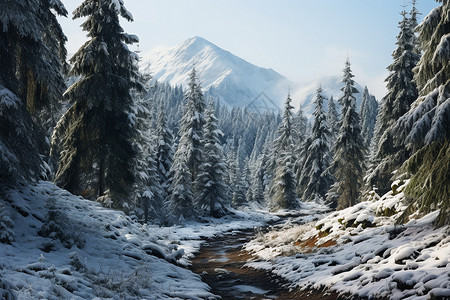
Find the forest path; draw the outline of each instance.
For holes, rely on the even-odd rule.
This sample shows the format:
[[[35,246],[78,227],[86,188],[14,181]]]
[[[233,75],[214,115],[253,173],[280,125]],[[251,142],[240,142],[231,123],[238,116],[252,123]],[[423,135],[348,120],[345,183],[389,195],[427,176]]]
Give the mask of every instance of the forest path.
[[[267,230],[267,226],[255,229],[245,230],[236,230],[226,233],[221,236],[209,239],[202,247],[199,252],[192,261],[192,270],[201,276],[203,281],[212,288],[211,292],[222,297],[222,299],[306,299],[334,300],[338,298],[336,294],[327,294],[317,291],[300,291],[297,289],[289,289],[287,281],[267,271],[244,267],[247,262],[256,258],[242,248],[244,244],[254,238],[257,233],[262,230]],[[272,226],[279,226],[286,221],[287,217],[284,217]]]

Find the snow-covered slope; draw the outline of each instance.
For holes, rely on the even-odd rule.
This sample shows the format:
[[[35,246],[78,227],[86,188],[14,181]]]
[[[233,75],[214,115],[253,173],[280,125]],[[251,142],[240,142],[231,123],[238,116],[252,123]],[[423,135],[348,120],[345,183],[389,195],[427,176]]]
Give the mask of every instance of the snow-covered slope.
[[[246,264],[252,267],[265,269],[290,281],[293,287],[321,289],[328,289],[353,299],[409,299],[413,300],[438,299],[450,299],[450,244],[449,227],[434,228],[433,222],[440,211],[436,211],[424,216],[416,215],[407,224],[397,225],[396,220],[406,209],[403,190],[409,181],[395,181],[392,190],[380,198],[373,194],[369,200],[343,210],[332,213],[318,221],[283,228],[259,235],[256,239],[246,244],[245,248],[262,259]]]
[[[210,218],[207,223],[188,223],[183,226],[161,227],[154,225],[143,225],[136,222],[122,212],[102,207],[99,203],[87,200],[73,195],[49,182],[44,181],[34,184],[25,184],[13,189],[5,190],[0,193],[0,299],[159,299],[217,299],[210,291],[209,286],[202,282],[200,276],[185,268],[206,237],[239,228],[252,228],[268,221],[270,217],[256,213],[235,212],[235,216],[218,219]]]
[[[198,75],[203,88],[206,93],[221,100],[231,106],[245,107],[253,105],[253,100],[265,95],[278,106],[286,96],[290,83],[286,78],[273,70],[256,66],[244,60],[200,37],[193,37],[180,44],[169,49],[151,52],[144,56],[142,67],[143,72],[150,72],[154,79],[176,85],[186,86],[191,71],[194,64],[198,71]]]

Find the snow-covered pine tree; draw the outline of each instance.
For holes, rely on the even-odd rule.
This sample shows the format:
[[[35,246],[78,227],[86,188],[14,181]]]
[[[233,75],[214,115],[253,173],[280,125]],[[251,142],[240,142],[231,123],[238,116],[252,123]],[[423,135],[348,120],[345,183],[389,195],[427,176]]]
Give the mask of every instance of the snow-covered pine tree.
[[[335,102],[333,98],[333,96],[330,96],[328,103],[327,122],[329,126],[331,135],[330,141],[332,146],[334,143],[336,138],[337,138],[339,130],[339,116],[337,111]]]
[[[334,158],[332,163],[330,169],[335,178],[335,182],[327,195],[327,201],[333,206],[337,204],[337,209],[340,209],[352,206],[357,202],[359,195],[359,190],[361,185],[364,168],[365,149],[364,142],[362,138],[359,117],[356,111],[356,97],[353,95],[359,91],[354,87],[354,82],[349,59],[347,59],[345,64],[343,80],[344,86],[341,90],[344,95],[338,100],[342,107],[342,115],[340,123],[341,125],[334,147]]]
[[[409,13],[409,25],[411,29],[412,32],[415,32],[418,25],[417,15],[421,15],[416,6],[416,0],[412,0],[412,3],[411,10]],[[414,49],[419,56],[421,56],[420,45],[419,38],[415,35],[413,35],[413,41]]]
[[[392,55],[394,62],[387,68],[391,74],[386,78],[387,84],[388,92],[382,100],[380,109],[377,118],[377,130],[375,133],[378,144],[375,149],[377,153],[371,156],[376,160],[370,163],[377,167],[373,170],[369,170],[369,174],[366,177],[366,184],[370,187],[375,186],[383,193],[387,192],[390,188],[390,181],[394,170],[405,161],[409,155],[403,145],[399,145],[395,140],[396,138],[389,129],[396,121],[408,111],[412,102],[416,100],[418,95],[416,84],[413,78],[413,69],[416,65],[420,57],[414,43],[415,37],[410,25],[410,21],[407,17],[407,12],[401,11],[402,19],[399,23],[400,32],[397,37],[397,48]]]
[[[330,133],[323,108],[324,99],[321,86],[319,86],[316,93],[316,97],[314,101],[315,106],[314,117],[315,117],[310,138],[311,142],[306,152],[306,157],[301,172],[300,178],[298,182],[298,188],[302,201],[321,201],[325,199],[325,196],[334,180],[329,172],[329,168],[331,161],[330,147],[329,145]]]
[[[297,145],[298,141],[300,143],[304,141],[307,133],[307,123],[308,121],[305,115],[303,110],[302,105],[300,105],[298,110],[293,119],[292,125],[293,129],[293,139]]]
[[[296,185],[295,176],[293,172],[294,164],[293,149],[294,145],[292,137],[292,111],[293,107],[291,103],[292,100],[289,93],[285,103],[282,121],[277,131],[278,137],[274,142],[274,153],[276,154],[275,165],[275,173],[271,189],[272,197],[272,204],[273,208],[292,209],[298,208],[299,204],[296,193]]]
[[[62,63],[65,59],[65,37],[53,12],[62,15],[68,14],[60,0],[50,2],[33,0],[34,1],[0,1],[0,10],[0,70],[0,183],[5,184],[12,183],[17,180],[28,179],[37,179],[46,175],[46,171],[43,167],[43,162],[39,152],[46,152],[45,140],[41,131],[31,118],[30,113],[34,114],[41,109],[48,109],[50,101],[60,98],[65,86],[61,73]]]
[[[251,186],[252,191],[253,201],[261,204],[265,202],[264,193],[264,178],[266,174],[265,169],[265,164],[267,160],[267,157],[264,151],[263,151],[256,161],[254,170],[252,178],[252,188]]]
[[[144,91],[144,87],[137,66],[138,56],[129,50],[127,45],[138,41],[137,36],[125,34],[119,23],[119,15],[129,21],[133,20],[131,13],[126,10],[122,1],[110,0],[85,0],[74,12],[74,18],[88,17],[82,25],[83,30],[88,32],[89,39],[70,60],[73,65],[70,75],[81,76],[81,80],[72,85],[66,93],[72,104],[70,108],[61,119],[55,129],[55,141],[62,150],[55,181],[60,186],[74,193],[93,199],[100,197],[115,207],[123,208],[134,180],[133,163],[136,152],[132,145],[132,137],[136,134],[129,119],[133,103],[131,90]]]
[[[224,180],[228,188],[227,190],[228,196],[228,197],[232,199],[233,197],[235,186],[238,170],[238,168],[236,164],[236,157],[235,153],[234,148],[229,145],[230,144],[225,144],[224,151],[225,149],[224,153],[227,153],[226,157],[227,175]]]
[[[133,113],[131,119],[136,130],[136,136],[132,141],[137,153],[134,164],[134,173],[136,177],[133,187],[133,195],[135,202],[133,206],[130,205],[129,209],[134,209],[135,213],[147,224],[150,217],[163,223],[161,217],[165,214],[163,202],[164,198],[164,193],[161,181],[157,167],[157,163],[155,159],[157,155],[155,147],[155,141],[156,137],[152,135],[151,126],[152,123],[150,102],[145,100],[141,94],[134,93],[134,104],[132,108]]]
[[[171,168],[174,175],[173,176],[169,195],[167,199],[168,204],[167,206],[174,216],[174,222],[181,222],[185,219],[191,218],[196,216],[196,212],[194,206],[194,196],[192,192],[193,186],[192,188],[191,174],[189,169],[186,164],[185,159],[175,159],[174,163]]]
[[[246,196],[246,189],[245,185],[246,179],[246,175],[243,171],[243,169],[239,167],[239,160],[237,156],[237,154],[235,154],[235,161],[234,165],[236,169],[235,173],[235,177],[232,190],[233,190],[232,197],[232,203],[234,207],[238,207],[246,205],[247,201]]]
[[[226,175],[226,165],[223,154],[222,147],[219,140],[219,136],[223,134],[217,127],[217,119],[212,108],[211,108],[206,111],[206,123],[204,127],[204,150],[200,167],[196,182],[199,195],[196,200],[197,207],[203,210],[209,210],[209,214],[212,216],[220,216],[224,214],[226,210],[225,206],[229,200],[225,198],[227,195],[227,186],[225,185],[224,178]]]
[[[0,33],[0,63],[2,67],[1,80],[4,86],[19,97],[24,103],[30,114],[35,115],[41,108],[48,108],[50,102],[60,98],[65,86],[62,72],[65,65],[66,54],[65,43],[67,39],[64,34],[55,14],[62,16],[67,16],[67,12],[61,1],[35,0],[23,1],[0,1],[0,24],[3,29]]]
[[[378,103],[373,95],[369,93],[367,86],[366,86],[363,91],[361,107],[360,114],[361,126],[362,130],[360,131],[365,143],[367,149],[370,147],[373,136],[376,120],[378,112]]]
[[[203,127],[205,124],[205,119],[204,112],[206,106],[200,84],[197,81],[195,66],[189,76],[191,76],[185,96],[186,102],[185,110],[180,122],[180,129],[179,134],[180,138],[178,148],[175,154],[175,160],[179,159],[180,155],[184,156],[186,160],[185,162],[191,174],[191,181],[193,185],[198,174],[198,169],[202,161],[203,143]]]
[[[405,190],[407,197],[412,200],[405,215],[419,210],[426,213],[439,207],[440,212],[436,222],[438,226],[450,224],[450,190],[449,186],[450,178],[450,96],[450,1],[436,1],[442,3],[430,12],[418,27],[419,36],[418,36],[423,54],[415,70],[414,80],[417,84],[419,92],[419,97],[412,105],[410,111],[399,119],[397,123],[392,129],[392,135],[398,136],[399,145],[406,145],[411,152],[415,153],[406,163],[405,169],[410,174],[414,174]]]
[[[199,167],[202,163],[203,149],[203,127],[205,123],[205,119],[204,115],[205,105],[200,85],[197,82],[195,66],[189,76],[191,76],[185,96],[186,100],[183,115],[180,121],[179,142],[174,156],[174,160],[171,169],[171,173],[174,174],[171,185],[169,189],[170,196],[169,197],[170,206],[178,218],[182,213],[184,218],[195,216],[194,199],[199,197],[199,191],[193,192],[197,185],[195,182],[198,175]],[[188,178],[180,178],[180,176],[188,176]],[[186,194],[182,195],[183,188]]]
[[[164,194],[164,199],[168,194],[168,189],[170,185],[170,169],[173,162],[173,157],[174,153],[173,146],[173,135],[170,129],[167,125],[167,119],[164,108],[161,104],[156,127],[154,132],[156,147],[156,156],[157,170]]]

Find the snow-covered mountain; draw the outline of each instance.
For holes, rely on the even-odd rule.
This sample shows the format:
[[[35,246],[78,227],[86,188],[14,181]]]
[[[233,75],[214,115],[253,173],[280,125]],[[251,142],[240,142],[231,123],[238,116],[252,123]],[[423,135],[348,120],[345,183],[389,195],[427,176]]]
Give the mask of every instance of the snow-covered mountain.
[[[274,104],[278,106],[286,96],[290,83],[288,79],[271,69],[262,68],[254,65],[244,60],[200,37],[193,37],[174,47],[160,51],[153,51],[145,55],[141,65],[144,72],[150,72],[154,79],[176,85],[186,86],[193,65],[197,68],[199,78],[205,93],[221,100],[230,106],[237,106],[242,107],[251,106],[260,100],[266,100],[266,105]]]
[[[144,56],[141,66],[143,72],[150,73],[155,80],[169,83],[173,85],[179,85],[186,86],[193,66],[197,69],[199,78],[206,95],[220,100],[230,106],[249,107],[258,110],[280,110],[290,87],[293,103],[296,108],[301,103],[306,114],[310,119],[314,110],[313,101],[317,89],[320,83],[326,97],[333,95],[335,101],[340,97],[342,84],[340,76],[330,76],[304,83],[295,83],[273,70],[259,67],[246,61],[200,37],[193,37],[176,46],[162,50],[154,50]],[[356,95],[359,108],[363,88],[357,83],[356,88],[361,92]]]

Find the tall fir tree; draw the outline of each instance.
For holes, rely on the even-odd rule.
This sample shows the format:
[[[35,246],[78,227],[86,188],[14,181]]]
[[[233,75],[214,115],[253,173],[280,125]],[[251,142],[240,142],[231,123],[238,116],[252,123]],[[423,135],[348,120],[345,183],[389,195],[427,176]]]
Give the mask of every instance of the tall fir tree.
[[[25,1],[1,1],[0,6],[0,23],[3,29],[0,33],[0,63],[2,67],[2,79],[4,86],[18,96],[25,104],[30,114],[35,115],[42,108],[48,108],[49,102],[59,100],[65,88],[64,78],[62,74],[65,65],[66,53],[65,44],[67,40],[57,19],[55,13],[60,16],[67,16],[67,11],[61,1],[35,0]]]
[[[218,121],[214,114],[213,108],[206,110],[206,123],[204,127],[204,150],[202,160],[196,182],[199,193],[196,203],[199,208],[204,210],[208,208],[210,216],[220,216],[224,214],[226,210],[225,207],[228,201],[227,197],[227,186],[225,185],[224,178],[226,175],[226,165],[223,154],[222,146],[220,145],[219,136],[223,134],[217,127]]]
[[[70,61],[73,65],[70,75],[82,77],[79,81],[71,86],[66,93],[72,104],[70,108],[61,119],[55,129],[55,142],[62,150],[55,181],[60,186],[74,193],[93,199],[98,198],[102,201],[106,201],[116,208],[123,208],[126,204],[134,180],[133,163],[136,152],[132,144],[132,137],[136,134],[129,117],[132,110],[133,100],[130,92],[134,90],[141,91],[145,90],[137,66],[138,56],[129,50],[127,44],[138,42],[137,36],[125,34],[119,23],[119,15],[129,21],[133,20],[131,13],[126,10],[122,1],[106,0],[85,0],[74,12],[73,19],[88,17],[82,25],[83,30],[88,32],[89,39],[74,55]]]
[[[271,189],[272,191],[272,205],[274,208],[291,209],[295,209],[299,207],[299,203],[296,194],[296,187],[295,176],[293,170],[294,166],[293,147],[294,145],[292,137],[292,118],[293,120],[292,111],[293,107],[291,103],[292,100],[289,93],[285,103],[282,121],[277,131],[278,137],[274,142],[274,151],[276,154],[275,165],[276,163],[274,177]]]
[[[172,194],[169,198],[170,206],[177,216],[184,214],[184,217],[193,216],[195,212],[194,199],[198,197],[200,191],[195,191],[196,185],[196,181],[202,161],[203,151],[203,127],[205,123],[205,119],[204,115],[205,105],[200,85],[197,82],[196,71],[194,67],[189,75],[190,79],[185,96],[186,102],[183,115],[180,121],[180,128],[179,133],[180,139],[174,157],[174,161],[171,168],[171,173],[174,174],[169,191]],[[183,189],[186,189],[186,195],[181,194]],[[188,178],[182,178],[179,176],[188,176]],[[187,211],[190,214],[186,215]]]
[[[328,123],[330,129],[331,139],[331,144],[334,144],[334,142],[338,135],[339,129],[339,116],[337,111],[335,102],[332,95],[328,101],[327,124]]]
[[[206,106],[200,84],[197,81],[195,66],[189,76],[190,76],[190,79],[185,97],[187,102],[183,116],[180,122],[180,133],[179,131],[180,138],[179,145],[175,157],[180,153],[179,149],[183,151],[187,159],[186,164],[190,171],[191,175],[191,181],[194,183],[198,173],[198,169],[202,160],[202,153],[203,127],[205,124],[205,119],[204,112]],[[181,146],[184,149],[180,149]]]
[[[361,127],[362,129],[361,134],[363,137],[366,147],[369,148],[372,140],[375,127],[376,119],[378,112],[378,103],[373,95],[369,93],[367,86],[364,89],[362,97],[361,109],[360,113]]]
[[[47,146],[42,132],[30,116],[36,117],[39,110],[48,110],[50,103],[60,98],[65,86],[62,73],[66,53],[65,44],[66,39],[55,15],[67,16],[67,12],[60,0],[48,1],[29,0],[31,1],[0,1],[0,10],[0,71],[0,183],[12,183],[18,179],[36,179],[46,175],[47,170],[43,169],[43,160],[39,154],[46,152]]]
[[[415,81],[413,79],[414,75],[413,70],[420,58],[419,52],[415,44],[415,36],[406,12],[402,11],[402,19],[399,23],[400,32],[397,37],[397,48],[392,55],[394,62],[387,68],[391,74],[386,78],[387,84],[388,92],[381,102],[381,106],[377,118],[377,130],[375,133],[378,143],[375,149],[376,153],[372,156],[375,160],[370,163],[376,168],[370,171],[366,179],[366,184],[370,187],[375,186],[383,193],[389,191],[392,173],[409,155],[404,146],[396,146],[395,137],[388,129],[402,116],[408,111],[413,101],[417,99],[418,93]]]
[[[412,32],[415,32],[418,25],[418,21],[417,19],[418,15],[421,15],[416,6],[416,0],[412,0],[411,4],[411,9],[409,13],[409,25],[411,29]],[[419,38],[415,35],[413,35],[413,43],[415,52],[421,56],[420,45]]]
[[[255,164],[255,167],[253,172],[252,181],[252,188],[251,186],[252,191],[253,201],[262,204],[265,202],[264,193],[264,182],[266,173],[265,166],[265,162],[267,161],[267,157],[265,153],[263,151],[260,156],[258,158]]]
[[[413,175],[410,182],[405,190],[405,194],[410,201],[409,207],[405,213],[405,217],[416,211],[427,213],[439,207],[440,211],[435,223],[439,226],[450,224],[450,163],[450,68],[450,1],[436,1],[441,4],[431,11],[418,27],[418,37],[423,54],[415,70],[414,80],[417,84],[419,92],[419,97],[412,105],[410,111],[399,119],[396,125],[392,129],[392,135],[398,136],[397,145],[406,147],[414,154],[404,165],[405,171]]]
[[[133,173],[136,174],[136,179],[133,185],[133,194],[135,201],[132,205],[127,203],[129,209],[133,211],[144,223],[148,223],[150,218],[155,222],[164,223],[161,217],[165,214],[163,202],[164,200],[164,193],[163,188],[157,167],[157,163],[155,159],[157,155],[155,147],[155,136],[152,135],[151,126],[152,126],[150,102],[146,101],[141,94],[133,93],[134,103],[131,117],[130,118],[136,131],[136,135],[133,140],[133,145],[137,153],[134,164],[134,169]]]
[[[196,215],[196,211],[194,205],[194,196],[192,192],[193,188],[192,186],[191,175],[189,168],[186,164],[185,159],[176,159],[172,166],[172,170],[173,176],[169,195],[167,199],[168,207],[171,212],[173,216],[174,221],[182,223],[185,219],[195,217]]]
[[[161,105],[158,117],[156,128],[154,132],[156,148],[156,160],[158,176],[162,186],[164,198],[168,196],[168,189],[170,185],[170,169],[173,162],[173,157],[174,153],[173,146],[174,138],[172,133],[170,129],[167,124],[167,119],[164,107]]]
[[[327,199],[332,205],[337,204],[337,209],[341,209],[352,206],[358,201],[359,195],[359,191],[363,178],[365,149],[364,142],[362,138],[359,117],[356,111],[356,97],[353,95],[359,91],[354,87],[354,82],[349,59],[348,58],[345,64],[343,79],[344,86],[341,90],[344,95],[338,100],[342,107],[342,117],[340,123],[341,125],[337,139],[334,146],[334,158],[330,168],[335,178],[335,182],[327,195]]]
[[[316,97],[314,101],[315,106],[314,117],[315,117],[311,135],[311,142],[306,152],[306,156],[305,160],[298,183],[300,193],[302,201],[323,201],[333,181],[333,179],[329,171],[329,167],[331,162],[330,148],[329,144],[330,136],[330,132],[323,109],[324,98],[322,93],[322,89],[320,86],[317,90]]]

